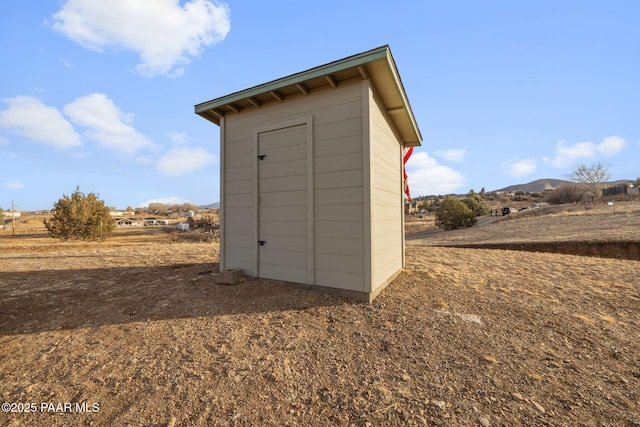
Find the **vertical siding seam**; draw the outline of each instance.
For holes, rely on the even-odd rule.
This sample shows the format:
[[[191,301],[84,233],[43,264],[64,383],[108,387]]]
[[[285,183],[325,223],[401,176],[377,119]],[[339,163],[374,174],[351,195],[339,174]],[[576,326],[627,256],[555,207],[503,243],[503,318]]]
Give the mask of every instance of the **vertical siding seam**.
[[[363,241],[364,248],[363,253],[363,269],[364,275],[363,292],[372,292],[373,288],[372,284],[373,280],[373,242],[372,235],[373,231],[372,220],[372,198],[371,191],[372,187],[371,140],[370,129],[371,131],[370,102],[370,81],[368,79],[362,81],[362,89],[361,93],[362,101],[362,121],[363,167],[362,173],[363,177]]]
[[[310,285],[315,285],[315,267],[314,263],[315,257],[315,223],[314,214],[315,206],[314,201],[315,197],[314,184],[314,142],[313,137],[314,133],[313,114],[306,119],[307,169],[307,283]]]
[[[252,165],[253,169],[252,202],[252,227],[253,233],[252,240],[253,248],[252,252],[253,272],[254,277],[260,277],[259,264],[259,251],[258,242],[260,230],[259,229],[259,177],[258,166],[259,144],[259,131],[254,128],[253,135],[253,154]]]
[[[223,271],[226,269],[225,262],[225,258],[224,254],[226,250],[225,246],[226,242],[225,234],[226,230],[224,218],[225,218],[224,210],[225,208],[225,193],[226,189],[225,184],[225,131],[226,129],[224,116],[220,120],[220,133],[219,137],[220,141],[220,157],[221,161],[220,170],[220,181],[219,186],[220,192],[219,196],[220,200],[219,212],[220,226],[220,244],[219,267],[219,271]]]

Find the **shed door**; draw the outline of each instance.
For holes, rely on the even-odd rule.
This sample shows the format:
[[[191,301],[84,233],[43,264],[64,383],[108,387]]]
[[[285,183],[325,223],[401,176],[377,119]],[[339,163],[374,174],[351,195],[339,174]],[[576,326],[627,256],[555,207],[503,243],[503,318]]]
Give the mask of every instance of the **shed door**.
[[[258,277],[302,283],[308,283],[307,269],[308,265],[307,247],[307,160],[306,125],[299,125],[258,134]]]

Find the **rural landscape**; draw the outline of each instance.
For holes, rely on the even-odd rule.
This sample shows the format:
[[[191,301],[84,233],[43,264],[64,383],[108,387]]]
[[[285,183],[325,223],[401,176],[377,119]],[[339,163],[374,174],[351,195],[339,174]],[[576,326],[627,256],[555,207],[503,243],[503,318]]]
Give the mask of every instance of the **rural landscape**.
[[[628,198],[612,206],[602,198],[587,208],[579,203],[541,208],[498,217],[481,226],[451,231],[436,230],[433,215],[407,217],[406,268],[370,305],[316,290],[245,277],[235,286],[217,285],[219,241],[215,234],[158,227],[120,228],[105,242],[60,242],[43,233],[3,230],[0,241],[0,371],[2,401],[15,403],[14,411],[0,413],[1,425],[136,425],[159,426],[202,425],[428,425],[511,426],[520,425],[640,426],[640,327],[638,270],[640,237],[640,199]]]

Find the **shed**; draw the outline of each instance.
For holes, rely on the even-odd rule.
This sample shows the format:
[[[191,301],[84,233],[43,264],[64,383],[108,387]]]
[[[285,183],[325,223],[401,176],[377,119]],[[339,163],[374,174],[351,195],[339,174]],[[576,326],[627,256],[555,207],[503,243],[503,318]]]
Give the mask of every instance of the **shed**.
[[[220,271],[237,269],[250,276],[335,289],[354,298],[370,301],[399,274],[404,264],[403,149],[420,145],[422,138],[389,47],[383,46],[374,49],[199,104],[195,106],[195,113],[220,126],[220,199],[221,242]]]

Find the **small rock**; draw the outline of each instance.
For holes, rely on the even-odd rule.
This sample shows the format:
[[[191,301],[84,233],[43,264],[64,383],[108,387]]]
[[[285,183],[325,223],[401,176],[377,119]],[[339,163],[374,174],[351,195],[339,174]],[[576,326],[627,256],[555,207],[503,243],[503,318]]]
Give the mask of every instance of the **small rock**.
[[[170,421],[167,425],[167,427],[175,427],[177,420],[175,416],[172,416]]]
[[[516,399],[522,401],[524,401],[524,397],[519,393],[515,392],[517,393],[512,393],[512,396]]]
[[[446,410],[446,403],[443,401],[437,401],[435,400],[430,403],[432,403],[440,409],[442,410]]]
[[[411,379],[411,378],[408,374],[404,373],[401,375],[401,379],[406,382],[410,381]]]
[[[531,401],[533,404],[540,412],[545,413],[545,409],[541,405],[536,402],[532,400]]]
[[[483,416],[482,416],[478,418],[478,423],[484,427],[490,427],[491,425],[491,424],[490,420]]]

